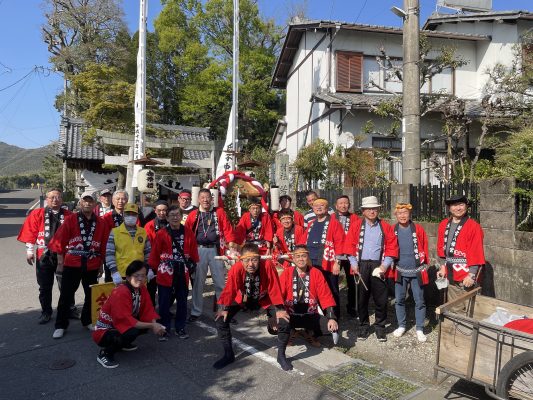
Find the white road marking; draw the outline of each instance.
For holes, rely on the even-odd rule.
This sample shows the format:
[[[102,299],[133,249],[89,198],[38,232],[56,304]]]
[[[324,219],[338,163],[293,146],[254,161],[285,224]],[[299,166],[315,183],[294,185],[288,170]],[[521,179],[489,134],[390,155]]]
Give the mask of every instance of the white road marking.
[[[281,370],[282,370],[280,366],[275,358],[247,344],[236,338],[232,338],[233,343],[237,346],[242,350],[272,365]],[[217,329],[197,320],[195,324],[200,327],[206,330],[213,335],[217,335]],[[306,374],[305,373],[294,368],[292,371],[286,371],[289,373],[298,375],[302,376]]]

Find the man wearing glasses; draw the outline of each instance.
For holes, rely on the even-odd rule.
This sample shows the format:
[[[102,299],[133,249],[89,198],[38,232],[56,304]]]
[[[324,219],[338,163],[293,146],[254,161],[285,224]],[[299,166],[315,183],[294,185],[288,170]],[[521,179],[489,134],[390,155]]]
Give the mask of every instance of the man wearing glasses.
[[[156,322],[159,317],[155,311],[152,303],[148,300],[149,295],[145,285],[148,267],[141,261],[134,261],[126,268],[126,282],[116,287],[102,307],[92,336],[94,341],[102,348],[97,357],[97,361],[105,368],[115,368],[119,365],[114,358],[115,353],[119,351],[135,351],[138,347],[133,343],[138,336],[151,330],[157,336],[165,335],[166,331],[164,326]]]
[[[199,208],[191,204],[192,202],[192,194],[190,190],[186,189],[185,189],[180,192],[178,199],[178,201],[182,216],[182,220],[181,223],[184,224],[187,219],[188,215],[195,209]]]
[[[62,193],[60,189],[53,188],[47,191],[46,196],[46,206],[32,211],[26,219],[21,229],[17,239],[26,244],[26,260],[28,264],[33,266],[35,261],[37,283],[39,286],[39,299],[42,311],[38,321],[39,324],[45,324],[50,321],[52,314],[52,292],[54,281],[54,277],[57,267],[57,254],[49,249],[48,245],[58,229],[63,223],[66,217],[73,213],[62,208]],[[70,309],[70,317],[78,319],[80,314],[74,304],[74,298],[72,298]],[[58,284],[60,288],[60,281],[58,278]]]
[[[161,316],[161,323],[166,327],[166,334],[160,337],[160,341],[165,341],[169,339],[171,319],[170,308],[174,298],[176,302],[175,335],[182,339],[186,339],[190,336],[186,332],[185,328],[187,313],[187,299],[190,276],[199,260],[196,239],[192,231],[187,227],[181,224],[181,214],[180,209],[177,205],[173,205],[169,208],[168,217],[169,225],[157,232],[149,259],[149,264],[152,269],[157,271],[157,281],[159,312]]]
[[[213,364],[214,369],[221,369],[234,362],[235,358],[232,346],[232,338],[230,326],[230,322],[239,311],[244,308],[251,310],[266,309],[272,306],[276,308],[275,314],[278,322],[282,319],[289,321],[289,317],[283,305],[283,301],[280,290],[277,272],[271,260],[260,260],[258,245],[250,243],[244,245],[241,252],[240,261],[234,264],[229,271],[226,285],[218,300],[218,309],[215,318],[218,335],[224,349],[224,356]]]

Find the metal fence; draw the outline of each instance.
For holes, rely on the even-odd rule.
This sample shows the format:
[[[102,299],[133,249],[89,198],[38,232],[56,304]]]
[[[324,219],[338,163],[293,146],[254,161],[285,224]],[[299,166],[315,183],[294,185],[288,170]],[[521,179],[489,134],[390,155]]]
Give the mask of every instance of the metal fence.
[[[515,186],[516,190],[515,199],[515,210],[516,226],[521,230],[533,230],[533,226],[531,224],[523,223],[525,221],[528,214],[532,199],[531,194],[533,191],[533,181],[517,181]],[[519,225],[522,223],[521,227]]]
[[[442,184],[433,186],[420,185],[416,186],[410,184],[410,201],[413,206],[412,215],[414,220],[435,221],[440,221],[448,216],[448,212],[444,202],[447,198],[457,194],[465,194],[470,201],[470,208],[469,215],[479,222],[479,185],[475,183],[471,184]]]

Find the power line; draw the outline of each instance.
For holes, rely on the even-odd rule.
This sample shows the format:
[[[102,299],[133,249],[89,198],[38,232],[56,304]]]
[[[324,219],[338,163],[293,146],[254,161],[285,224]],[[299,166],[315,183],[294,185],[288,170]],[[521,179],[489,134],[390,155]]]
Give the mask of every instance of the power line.
[[[0,89],[0,92],[4,91],[16,85],[28,77],[35,72],[36,72],[38,67],[36,66],[25,75],[24,76],[13,83],[5,87]]]
[[[359,18],[367,3],[367,0],[365,0],[362,7],[361,8],[354,22],[354,23],[358,21]]]

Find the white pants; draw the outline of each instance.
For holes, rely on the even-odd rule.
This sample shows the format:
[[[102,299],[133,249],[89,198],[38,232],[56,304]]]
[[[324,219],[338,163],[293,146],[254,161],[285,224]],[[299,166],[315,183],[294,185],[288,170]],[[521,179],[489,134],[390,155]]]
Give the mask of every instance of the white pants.
[[[219,298],[225,284],[225,276],[226,270],[223,261],[214,259],[218,254],[218,249],[214,247],[212,248],[208,248],[198,247],[199,259],[196,269],[192,294],[192,302],[191,315],[200,316],[203,310],[203,294],[206,276],[207,276],[208,268],[210,269],[215,288],[216,297]]]

